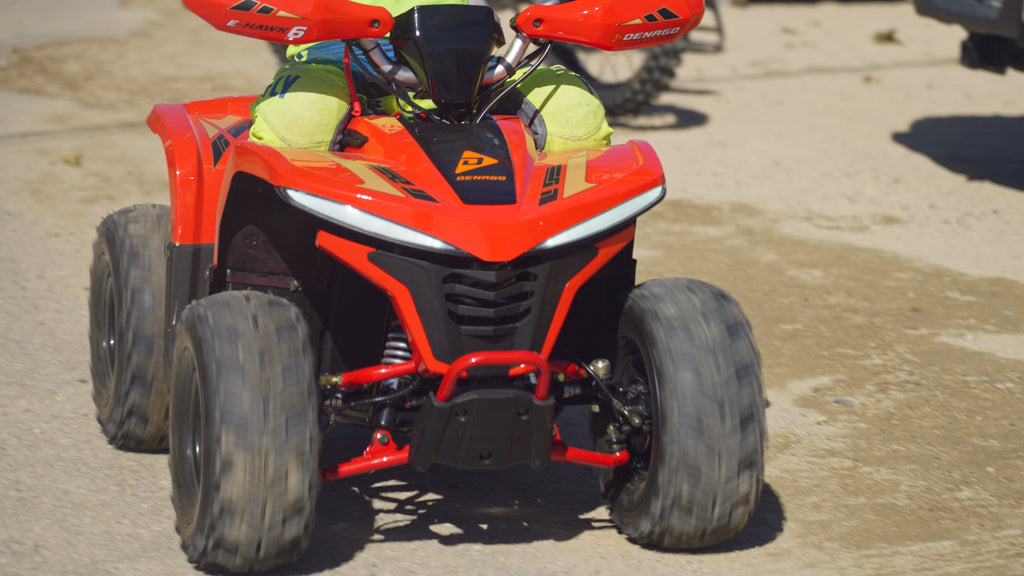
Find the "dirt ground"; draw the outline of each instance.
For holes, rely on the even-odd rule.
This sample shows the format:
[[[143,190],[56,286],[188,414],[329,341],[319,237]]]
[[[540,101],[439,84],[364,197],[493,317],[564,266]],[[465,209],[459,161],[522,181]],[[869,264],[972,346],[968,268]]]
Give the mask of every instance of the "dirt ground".
[[[738,297],[752,321],[764,361],[770,439],[766,484],[758,511],[745,532],[721,546],[701,552],[666,553],[631,545],[610,524],[591,471],[557,464],[541,474],[523,470],[484,474],[395,470],[324,486],[313,545],[288,574],[545,574],[1024,575],[1024,74],[1002,76],[963,69],[956,62],[962,31],[916,16],[909,2],[753,2],[744,7],[722,6],[728,42],[724,54],[687,56],[672,89],[644,114],[617,124],[616,139],[643,138],[655,144],[668,171],[669,199],[640,220],[637,253],[641,277],[693,276],[721,285]],[[22,6],[0,28],[0,227],[0,492],[0,574],[192,574],[174,533],[166,455],[121,453],[106,444],[94,420],[88,359],[86,294],[94,228],[105,214],[135,202],[167,202],[167,177],[161,145],[142,123],[153,103],[260,92],[274,71],[274,59],[266,45],[216,32],[172,0],[76,2],[49,0]],[[565,427],[578,437],[584,428],[574,419]]]

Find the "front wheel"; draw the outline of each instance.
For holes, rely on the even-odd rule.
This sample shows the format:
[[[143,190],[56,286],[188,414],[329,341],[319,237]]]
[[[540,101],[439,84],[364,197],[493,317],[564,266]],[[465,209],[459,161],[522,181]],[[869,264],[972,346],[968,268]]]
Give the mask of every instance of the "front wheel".
[[[260,292],[225,292],[196,301],[184,311],[175,345],[171,377],[169,459],[176,526],[189,561],[203,569],[237,572],[265,571],[297,559],[307,547],[313,529],[315,504],[319,486],[319,406],[314,377],[314,364],[307,326],[299,310],[287,300]]]
[[[620,319],[614,381],[618,400],[642,418],[632,424],[619,423],[608,415],[608,408],[594,416],[594,431],[599,449],[607,449],[611,435],[628,448],[632,462],[602,474],[603,489],[610,502],[612,518],[621,531],[637,543],[670,549],[699,548],[719,543],[740,531],[754,512],[763,483],[766,434],[765,405],[759,358],[749,324],[736,301],[723,290],[693,279],[652,280],[632,290]]]

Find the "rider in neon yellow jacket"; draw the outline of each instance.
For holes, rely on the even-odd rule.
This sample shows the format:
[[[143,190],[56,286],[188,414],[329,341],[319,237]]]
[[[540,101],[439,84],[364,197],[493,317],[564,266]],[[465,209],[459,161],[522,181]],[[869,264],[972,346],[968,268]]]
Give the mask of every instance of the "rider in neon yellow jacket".
[[[329,148],[337,125],[350,106],[351,98],[344,71],[340,41],[289,47],[289,60],[277,73],[271,83],[252,106],[253,125],[250,131],[250,140],[274,146],[325,150]],[[561,66],[537,70],[517,87],[520,97],[509,98],[494,112],[517,114],[527,122],[534,134],[540,149],[549,152],[608,145],[612,131],[607,122],[603,105],[591,88],[582,78]],[[367,4],[381,5],[394,14],[400,14],[417,5],[464,3],[457,0],[366,0]]]

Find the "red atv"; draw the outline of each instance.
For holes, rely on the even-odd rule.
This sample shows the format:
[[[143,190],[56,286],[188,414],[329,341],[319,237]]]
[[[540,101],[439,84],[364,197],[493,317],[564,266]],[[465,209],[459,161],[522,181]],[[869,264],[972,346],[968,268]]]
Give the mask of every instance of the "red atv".
[[[526,8],[515,19],[516,36],[500,59],[490,56],[500,40],[492,10],[485,6],[421,6],[394,18],[384,9],[352,2],[185,0],[187,6],[220,29],[271,41],[349,40],[355,62],[406,106],[390,115],[369,104],[340,123],[330,152],[273,148],[248,141],[250,97],[156,105],[147,122],[165,143],[170,179],[170,206],[136,206],[113,213],[99,227],[91,271],[90,336],[95,400],[103,432],[116,447],[143,450],[168,450],[178,533],[190,561],[203,568],[232,571],[266,570],[297,559],[309,543],[319,483],[407,464],[422,472],[437,464],[474,471],[567,462],[596,467],[615,522],[628,537],[641,544],[670,548],[709,547],[739,532],[755,509],[762,486],[766,432],[760,361],[748,323],[735,300],[721,289],[693,279],[659,279],[635,286],[633,246],[636,219],[665,196],[663,170],[652,148],[642,141],[561,153],[542,153],[520,118],[489,113],[509,90],[502,81],[518,70],[536,68],[556,40],[612,51],[674,41],[697,25],[703,12],[702,0],[585,0]],[[369,429],[367,449],[343,462],[321,462],[321,442],[332,427],[356,425]],[[593,447],[567,446],[555,423],[561,411],[576,404],[591,407]],[[398,57],[393,60],[374,40],[389,34]]]

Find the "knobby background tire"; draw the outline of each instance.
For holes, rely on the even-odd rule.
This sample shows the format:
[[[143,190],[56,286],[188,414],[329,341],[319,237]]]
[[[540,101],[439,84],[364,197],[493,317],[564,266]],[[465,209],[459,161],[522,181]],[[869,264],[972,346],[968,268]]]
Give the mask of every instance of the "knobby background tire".
[[[615,523],[633,542],[667,549],[698,548],[714,545],[738,533],[754,513],[763,484],[766,436],[765,405],[759,357],[749,324],[736,301],[722,289],[693,279],[659,279],[638,286],[630,294],[619,325],[619,351],[615,366],[615,383],[633,388],[622,400],[647,414],[646,432],[633,434],[628,443],[633,462],[602,474],[602,485]],[[607,415],[597,414],[593,423],[598,448],[603,446]]]
[[[617,117],[634,115],[650,104],[658,96],[669,88],[678,68],[681,64],[684,47],[680,41],[639,50],[645,57],[639,59],[627,58],[623,55],[562,43],[556,43],[549,64],[561,64],[583,77],[596,92],[602,102],[609,117]],[[634,70],[619,71],[617,81],[602,80],[592,62],[588,68],[588,60],[603,59],[606,65],[629,65],[616,62],[632,63]],[[593,54],[588,59],[587,54]]]
[[[189,561],[203,569],[243,572],[265,571],[296,560],[308,546],[314,523],[314,510],[319,487],[319,402],[314,377],[314,358],[306,324],[299,310],[286,299],[258,292],[224,292],[194,302],[183,313],[175,346],[171,382],[170,435],[170,465],[177,529]]]
[[[167,448],[167,388],[163,357],[165,334],[164,316],[166,264],[165,254],[170,234],[169,207],[161,205],[136,205],[111,214],[101,222],[93,248],[89,295],[91,367],[94,402],[97,408],[97,419],[105,436],[112,445],[127,450],[162,450]]]

